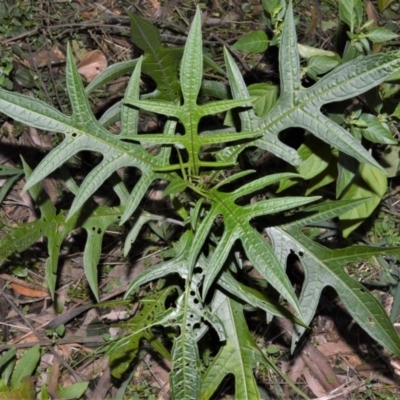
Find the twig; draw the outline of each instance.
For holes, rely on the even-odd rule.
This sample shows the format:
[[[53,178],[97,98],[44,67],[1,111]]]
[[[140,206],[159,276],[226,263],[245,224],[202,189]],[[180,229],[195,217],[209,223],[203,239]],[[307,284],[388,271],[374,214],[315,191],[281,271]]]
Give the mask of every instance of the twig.
[[[9,304],[25,323],[34,333],[38,337],[41,342],[45,343],[45,339],[26,318],[8,295],[3,292],[2,295],[7,301]],[[44,344],[48,349],[70,373],[78,383],[84,381],[82,377],[74,371],[72,367],[58,354],[50,344]]]
[[[57,29],[78,28],[82,29],[97,28],[107,28],[119,30],[129,30],[129,26],[97,23],[74,23],[72,24],[67,24],[55,25],[47,27],[46,29],[57,30]],[[28,37],[33,36],[45,27],[39,27],[10,38],[5,39],[0,42],[4,45],[7,45]],[[177,36],[170,34],[161,34],[161,40],[167,43],[182,44],[186,43],[186,36]],[[215,41],[209,40],[203,40],[203,44],[212,45],[216,45]]]
[[[252,71],[251,70],[247,63],[242,59],[238,53],[234,50],[232,48],[228,43],[213,33],[211,33],[211,37],[226,47],[234,56],[240,63],[245,71],[248,72]]]
[[[32,36],[38,33],[40,30],[44,29],[57,30],[55,29],[78,28],[84,29],[91,28],[111,28],[119,30],[124,29],[129,29],[129,26],[106,24],[99,22],[90,23],[78,23],[64,24],[54,25],[46,27],[41,26],[13,37],[6,39],[1,42],[4,45],[6,45],[13,42],[18,41],[24,38]]]
[[[54,342],[58,345],[78,343],[80,344],[91,343],[104,344],[106,339],[101,335],[82,337],[72,335],[68,336],[59,339]],[[50,346],[55,343],[49,339],[42,340],[35,342],[22,343],[2,345],[0,347],[0,352],[7,350],[11,348],[28,348],[38,344],[42,346]]]

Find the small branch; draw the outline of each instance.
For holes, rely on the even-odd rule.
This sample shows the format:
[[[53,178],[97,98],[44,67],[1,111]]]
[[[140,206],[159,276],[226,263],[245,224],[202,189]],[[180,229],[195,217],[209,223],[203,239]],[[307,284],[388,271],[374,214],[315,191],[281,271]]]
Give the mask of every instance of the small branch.
[[[248,72],[252,71],[251,70],[247,63],[243,60],[237,52],[225,41],[213,33],[211,33],[211,37],[220,43],[228,49],[240,63],[245,71]]]
[[[18,307],[17,307],[9,296],[3,292],[2,295],[13,309],[38,338],[41,342],[46,343],[46,340],[35,328],[21,312]],[[85,381],[82,377],[74,371],[72,367],[58,354],[50,344],[44,344],[53,355],[69,372],[74,378],[78,382]]]

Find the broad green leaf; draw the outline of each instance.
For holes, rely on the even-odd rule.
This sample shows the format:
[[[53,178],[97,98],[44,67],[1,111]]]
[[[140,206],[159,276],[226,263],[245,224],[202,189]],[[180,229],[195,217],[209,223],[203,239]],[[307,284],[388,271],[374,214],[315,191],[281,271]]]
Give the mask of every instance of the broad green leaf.
[[[0,381],[0,393],[2,392],[6,392],[8,391],[8,387],[7,383],[5,379],[1,378]]]
[[[301,165],[295,168],[295,170],[304,180],[309,180],[317,176],[327,168],[332,158],[332,153],[329,146],[313,136],[309,135],[303,144],[298,148],[297,152],[303,161]],[[296,184],[299,180],[292,178],[282,179],[277,191],[278,193]]]
[[[280,14],[280,12],[285,10],[286,6],[286,2],[283,0],[262,0],[262,2],[264,9],[272,16],[270,17],[274,17],[279,14]]]
[[[358,172],[349,186],[341,197],[344,200],[366,199],[364,203],[344,213],[340,217],[341,223],[343,230],[343,236],[346,237],[371,215],[380,202],[387,189],[387,177],[383,172],[369,165],[361,164]]]
[[[11,382],[11,388],[14,389],[18,388],[22,383],[24,377],[31,377],[37,366],[39,362],[41,354],[40,353],[40,345],[35,345],[26,352],[17,363],[12,375]]]
[[[387,174],[388,178],[392,178],[396,176],[399,170],[400,160],[400,147],[397,145],[390,145],[385,147],[385,148],[381,155],[380,160]]]
[[[187,188],[188,184],[183,180],[176,180],[172,182],[171,182],[166,188],[163,193],[163,197],[176,194],[182,192]]]
[[[396,144],[397,140],[393,136],[388,128],[375,116],[371,114],[363,113],[360,117],[361,121],[365,122],[366,126],[365,128],[361,129],[361,132],[364,137],[374,143],[391,144]]]
[[[248,87],[249,95],[257,99],[253,103],[254,110],[259,117],[265,116],[272,108],[275,104],[277,100],[278,96],[278,86],[273,84],[265,83],[256,83],[258,84],[253,84]]]
[[[129,14],[131,21],[131,37],[133,42],[144,51],[143,60],[143,68],[142,72],[150,76],[156,82],[157,86],[155,97],[161,99],[173,102],[180,98],[180,90],[178,76],[178,64],[182,54],[182,49],[172,49],[162,46],[158,29],[145,19],[135,14]]]
[[[255,30],[249,33],[248,33],[242,37],[232,45],[232,49],[239,50],[244,52],[253,53],[262,53],[266,51],[268,47],[268,38],[265,32],[261,30]]]
[[[3,366],[7,365],[11,360],[15,359],[16,354],[15,352],[15,348],[11,348],[4,354],[0,357],[0,369],[3,369]]]
[[[317,80],[317,76],[322,75],[330,71],[336,67],[340,64],[340,58],[337,56],[334,57],[322,55],[311,56],[307,61],[307,73],[312,79]]]
[[[308,137],[298,150],[298,153],[304,162],[303,164],[296,168],[296,172],[300,175],[305,179],[308,180],[314,177],[319,174],[327,168],[330,162],[332,157],[332,153],[329,146],[314,137]]]
[[[379,27],[374,27],[376,28],[371,28],[368,32],[363,35],[368,38],[371,42],[375,43],[379,43],[389,41],[393,39],[398,38],[399,35],[387,29]]]
[[[75,399],[77,400],[81,398],[87,389],[89,385],[88,381],[84,382],[78,382],[64,388],[59,387],[57,391],[61,399]]]
[[[336,192],[336,198],[338,199],[344,191],[352,181],[359,168],[359,163],[353,158],[344,153],[340,153],[337,164],[337,169]]]
[[[230,90],[228,85],[222,82],[204,79],[202,83],[201,90],[201,94],[207,96],[219,99],[226,99],[230,98]]]
[[[143,18],[136,14],[130,14],[131,26],[131,36],[132,40],[141,50],[149,52],[157,53],[156,49],[161,46],[161,40],[159,32],[157,28],[147,20]]]
[[[308,196],[316,190],[329,184],[337,180],[338,170],[337,165],[336,158],[333,158],[326,169],[320,174],[311,179],[308,183],[307,188],[305,195]]]
[[[330,51],[321,49],[298,43],[297,46],[298,51],[300,56],[307,59],[314,56],[322,56],[333,57],[337,56],[337,53]]]
[[[400,119],[400,102],[399,102],[396,107],[393,113],[392,112],[392,116],[397,117],[395,118]]]
[[[359,26],[362,20],[363,8],[361,0],[339,0],[339,15],[341,20],[346,23],[349,27],[351,32],[353,32],[355,28]]]

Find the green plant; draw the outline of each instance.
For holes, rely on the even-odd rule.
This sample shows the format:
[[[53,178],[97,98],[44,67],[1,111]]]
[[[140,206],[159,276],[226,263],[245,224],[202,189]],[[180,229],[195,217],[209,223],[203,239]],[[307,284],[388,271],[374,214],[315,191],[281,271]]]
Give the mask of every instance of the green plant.
[[[319,197],[279,196],[265,189],[285,179],[301,179],[300,175],[288,172],[253,177],[256,171],[239,168],[238,157],[250,147],[270,152],[296,167],[304,161],[298,152],[278,139],[281,131],[294,127],[304,128],[321,142],[329,155],[332,147],[381,173],[382,168],[362,145],[351,134],[320,111],[323,105],[348,99],[364,93],[391,76],[400,66],[399,52],[361,57],[338,66],[306,90],[301,84],[301,72],[291,3],[287,8],[280,45],[280,96],[271,109],[257,116],[252,107],[252,101],[239,70],[228,52],[224,52],[232,99],[197,104],[202,87],[203,63],[200,16],[199,10],[194,18],[178,70],[176,60],[164,61],[164,53],[155,37],[156,45],[148,44],[143,57],[105,72],[88,90],[135,66],[122,105],[100,121],[94,118],[69,48],[67,64],[67,87],[73,111],[71,116],[66,116],[42,102],[14,93],[0,91],[1,111],[17,120],[37,128],[62,133],[65,139],[45,157],[32,173],[25,163],[24,170],[28,179],[25,187],[40,207],[41,219],[11,230],[0,246],[0,258],[5,259],[14,252],[27,248],[42,236],[47,238],[49,256],[46,265],[46,276],[51,292],[55,297],[57,265],[61,245],[68,234],[81,227],[87,231],[87,240],[84,253],[84,268],[91,289],[98,299],[97,269],[104,232],[113,224],[131,224],[125,245],[125,254],[133,246],[144,225],[156,220],[174,224],[172,244],[159,263],[145,269],[131,284],[125,296],[133,295],[137,288],[152,281],[165,279],[155,293],[145,296],[143,310],[126,323],[129,333],[109,348],[110,364],[114,375],[119,378],[127,371],[137,355],[144,337],[165,357],[172,359],[171,388],[175,399],[210,399],[227,375],[234,374],[236,397],[242,399],[261,398],[252,370],[257,362],[278,373],[279,369],[265,356],[252,337],[244,315],[245,305],[267,311],[269,321],[272,316],[284,316],[295,322],[293,350],[313,317],[322,291],[327,286],[333,287],[355,321],[375,340],[394,354],[400,355],[400,340],[381,304],[360,284],[346,274],[344,267],[349,263],[381,254],[399,254],[400,249],[356,246],[332,250],[305,235],[303,229],[344,214],[368,201],[364,198],[327,201]],[[84,150],[102,154],[102,159],[78,187],[69,175],[67,182],[74,198],[69,210],[58,212],[42,190],[40,182],[67,162],[70,157]],[[160,180],[170,182],[162,194],[170,200],[171,208],[163,215],[153,215],[141,209],[141,201],[153,183]],[[237,129],[200,131],[200,119],[229,110],[235,111],[241,123]],[[168,116],[163,133],[146,134],[138,132],[139,110]],[[304,268],[306,278],[298,298],[285,271],[288,255],[296,255]],[[158,88],[153,96],[140,97],[140,73],[149,51],[153,57],[145,72],[155,80]],[[110,182],[120,203],[112,207],[98,205],[90,198],[106,182]],[[242,264],[246,258],[268,284],[264,291],[245,280],[246,274]],[[140,176],[129,194],[125,178],[117,173],[128,166],[140,171]],[[219,337],[218,353],[208,360],[210,334]],[[122,131],[115,136],[104,127],[119,117]],[[177,88],[171,99],[160,94],[160,86]],[[156,326],[162,326],[166,345],[155,333]],[[262,192],[263,199],[249,202],[249,197]],[[293,313],[276,300],[276,291]],[[218,83],[212,86],[219,95],[224,91]],[[181,281],[168,279],[172,275],[179,276]],[[151,146],[156,147],[159,152],[146,151]],[[279,219],[267,217],[279,213]],[[172,342],[171,355],[167,344]],[[304,207],[312,201],[318,204]]]
[[[0,4],[0,36],[4,38],[12,37],[24,33],[28,29],[35,25],[34,21],[33,10],[31,3],[23,0],[19,0],[8,5],[6,1]],[[14,68],[13,61],[13,51],[19,55],[23,51],[17,46],[15,46],[12,51],[1,43],[0,44],[0,87],[12,90],[13,82],[10,75]],[[18,69],[20,74],[22,73],[22,69]]]
[[[358,162],[337,149],[330,149],[318,139],[309,134],[297,151],[305,163],[295,168],[289,167],[290,171],[299,173],[307,182],[303,187],[306,196],[320,188],[335,182],[337,199],[351,199],[370,198],[363,203],[344,213],[339,217],[345,238],[370,217],[382,199],[387,189],[387,176],[392,177],[397,174],[396,155],[398,131],[396,127],[395,112],[391,115],[393,99],[377,88],[373,88],[353,102],[342,102],[333,106],[327,105],[326,110],[328,114],[335,122],[348,129],[356,140],[363,143],[372,152],[377,144],[385,146],[387,152],[392,152],[392,159],[382,156],[381,164],[385,166],[384,172],[370,165]],[[364,23],[364,5],[360,0],[339,1],[340,28],[336,34],[338,41],[336,52],[324,50],[302,45],[299,48],[300,55],[308,61],[301,73],[315,81],[338,66],[352,60],[359,60],[362,55],[375,53],[374,44],[390,46],[390,40],[397,38],[397,34],[384,28],[375,26],[375,21],[369,20]],[[287,179],[280,183],[280,192],[299,183],[292,179]],[[389,80],[398,79],[396,72]]]
[[[36,393],[33,374],[40,360],[41,353],[39,344],[30,348],[16,363],[16,354],[15,349],[11,349],[0,357],[0,399],[5,400],[21,399],[28,400],[32,400],[36,399]],[[88,386],[89,382],[80,382],[72,385],[65,389],[58,389],[60,399],[80,399]],[[41,389],[41,398],[46,399],[50,399],[47,390],[47,385],[43,385]]]
[[[21,398],[29,400],[35,398],[35,388],[31,376],[35,370],[40,359],[40,346],[36,345],[26,352],[16,365],[16,358],[15,349],[11,349],[0,357],[0,399],[8,400],[7,399]]]

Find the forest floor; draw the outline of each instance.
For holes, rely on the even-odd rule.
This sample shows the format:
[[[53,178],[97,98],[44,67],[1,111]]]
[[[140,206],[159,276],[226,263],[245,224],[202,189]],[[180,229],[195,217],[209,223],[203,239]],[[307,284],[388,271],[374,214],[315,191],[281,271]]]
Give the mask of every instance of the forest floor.
[[[121,389],[111,376],[107,361],[103,354],[106,336],[118,331],[117,325],[127,306],[94,307],[82,265],[82,247],[77,236],[62,257],[56,303],[51,302],[44,278],[46,251],[44,243],[39,243],[21,255],[15,255],[5,268],[0,270],[0,292],[8,294],[0,302],[0,358],[6,349],[15,348],[20,355],[39,342],[42,349],[40,365],[33,382],[38,393],[46,382],[51,398],[63,398],[59,390],[79,381],[90,381],[89,387],[82,397],[97,400],[108,398],[137,399],[168,399],[170,365],[153,358],[150,353],[142,354],[135,374],[121,396]],[[0,7],[0,66],[4,74],[0,84],[5,88],[36,97],[68,114],[70,107],[65,88],[65,65],[67,42],[71,46],[81,76],[87,83],[109,65],[136,57],[141,53],[131,44],[128,11],[141,15],[160,29],[162,42],[169,46],[184,44],[194,12],[194,2],[143,0],[138,1],[110,0],[91,2],[85,0],[57,1],[5,0]],[[267,347],[269,355],[293,382],[313,399],[400,399],[400,361],[385,352],[354,324],[333,291],[325,290],[310,334],[301,348],[291,357],[288,341],[284,336],[286,321],[280,321],[272,328],[255,317],[252,329],[258,345]],[[255,29],[265,30],[266,18],[260,0],[213,0],[202,3],[204,47],[216,63],[223,63],[222,45],[229,47],[246,33]],[[138,248],[127,258],[123,257],[121,247],[122,231],[108,232],[101,259],[102,271],[99,285],[101,301],[121,299],[130,281],[152,260]],[[13,122],[0,114],[1,134],[0,164],[13,168],[21,165],[19,155],[33,163],[51,148],[57,137]],[[295,15],[300,16],[297,27],[300,43],[331,50],[335,44],[335,30],[338,23],[334,2],[308,0],[295,3]],[[17,179],[1,192],[1,224],[8,227],[37,219],[38,211],[28,193],[23,193],[24,180]],[[259,79],[280,82],[276,54],[273,49],[265,55],[233,52],[249,83],[256,83]],[[122,97],[128,78],[124,76],[89,98],[94,112],[99,115],[111,104]],[[261,386],[274,388],[277,398],[297,399],[282,379],[267,370],[254,370]],[[400,243],[399,224],[400,212],[389,211],[385,202],[375,222],[371,222],[371,230],[382,230],[383,221],[390,226],[393,241]],[[349,272],[358,280],[379,276],[380,266],[377,262],[354,266]],[[60,201],[62,188],[57,178],[45,180],[46,191],[55,204]],[[385,288],[374,291],[390,314],[394,296]],[[77,162],[83,176],[88,166],[99,161],[96,155],[85,154]],[[214,399],[231,399],[232,382],[226,382]],[[391,205],[397,201],[399,180],[393,179],[391,185]],[[213,71],[205,71],[206,75],[213,77]]]

